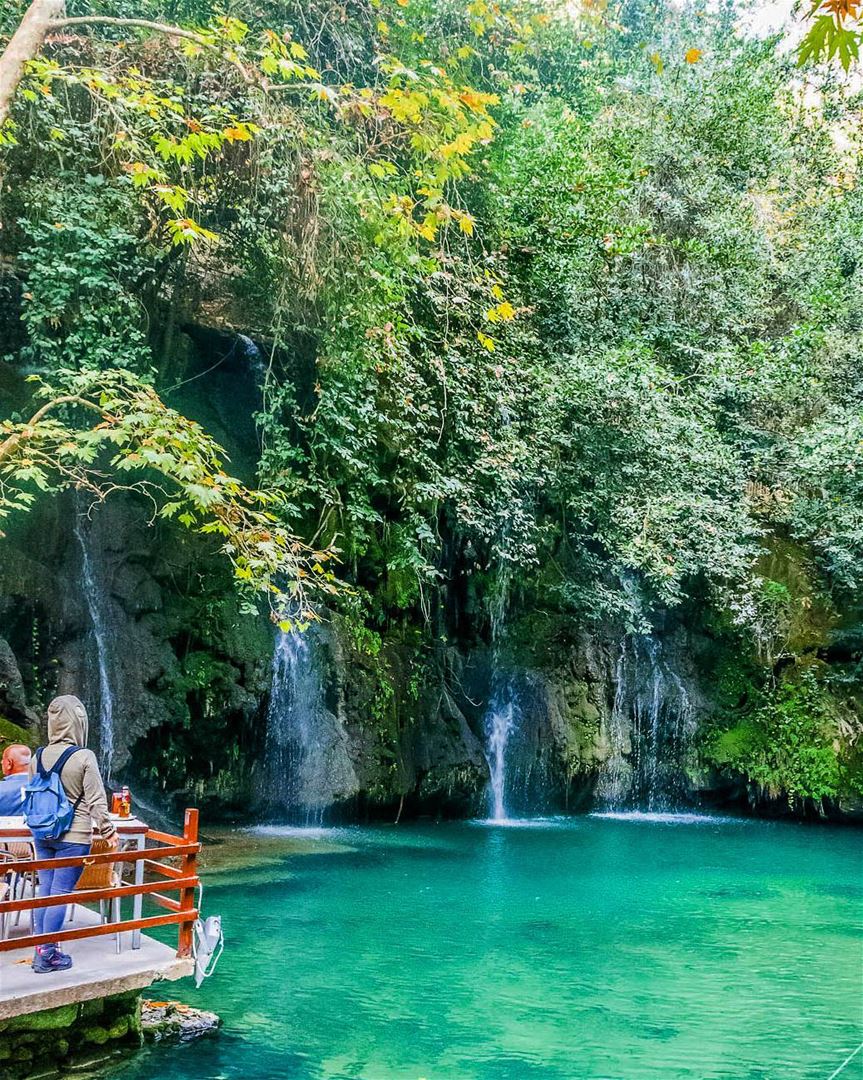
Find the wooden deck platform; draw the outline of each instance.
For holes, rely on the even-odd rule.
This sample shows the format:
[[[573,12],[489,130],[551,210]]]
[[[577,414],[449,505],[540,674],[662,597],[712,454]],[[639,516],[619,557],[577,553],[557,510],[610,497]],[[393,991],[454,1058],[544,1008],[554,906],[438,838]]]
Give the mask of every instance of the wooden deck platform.
[[[80,939],[70,942],[64,947],[74,958],[73,967],[68,971],[37,975],[29,966],[34,951],[30,948],[0,953],[0,1020],[146,987],[157,981],[180,979],[193,973],[193,961],[189,958],[178,958],[176,948],[142,935],[140,949],[131,949],[131,931],[122,935],[123,949],[117,954],[114,935]],[[66,926],[85,927],[99,923],[96,913],[78,905],[75,914],[75,922]],[[21,936],[27,931],[23,925],[12,930],[10,937]]]

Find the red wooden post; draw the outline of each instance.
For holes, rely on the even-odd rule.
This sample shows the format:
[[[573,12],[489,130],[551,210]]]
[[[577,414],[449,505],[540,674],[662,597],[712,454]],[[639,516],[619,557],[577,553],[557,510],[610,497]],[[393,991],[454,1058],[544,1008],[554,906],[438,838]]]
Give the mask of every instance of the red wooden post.
[[[191,914],[187,920],[180,923],[178,946],[178,957],[186,958],[192,955],[193,928],[195,915]],[[197,844],[198,838],[198,809],[186,809],[185,814],[183,838],[186,844]],[[197,856],[196,851],[182,856],[182,865],[183,877],[195,877],[197,873]],[[183,888],[180,893],[180,911],[193,913],[195,909],[194,888]]]

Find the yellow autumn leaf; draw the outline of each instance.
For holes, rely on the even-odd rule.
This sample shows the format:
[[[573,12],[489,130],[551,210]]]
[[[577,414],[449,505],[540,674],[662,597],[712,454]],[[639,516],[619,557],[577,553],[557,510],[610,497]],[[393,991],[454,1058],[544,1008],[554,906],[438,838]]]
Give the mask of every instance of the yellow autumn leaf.
[[[436,239],[437,223],[436,217],[432,214],[427,214],[422,224],[417,227],[418,233],[431,243]]]
[[[688,64],[694,64],[700,61],[703,51],[700,49],[692,47],[685,54],[685,59]]]
[[[459,96],[460,101],[469,108],[472,112],[484,113],[488,105],[498,105],[500,100],[498,95],[481,92],[468,87],[463,89]]]
[[[476,140],[471,132],[460,132],[452,142],[444,145],[440,148],[440,152],[445,160],[455,156],[463,156],[469,154]]]
[[[655,52],[650,55],[650,60],[655,69],[658,74],[662,74],[664,68],[664,64],[662,58],[658,52]]]
[[[492,338],[477,330],[477,338],[483,348],[490,352],[495,352],[495,344]]]
[[[472,236],[474,232],[475,221],[470,214],[464,213],[459,217],[459,227],[462,232],[469,236]]]

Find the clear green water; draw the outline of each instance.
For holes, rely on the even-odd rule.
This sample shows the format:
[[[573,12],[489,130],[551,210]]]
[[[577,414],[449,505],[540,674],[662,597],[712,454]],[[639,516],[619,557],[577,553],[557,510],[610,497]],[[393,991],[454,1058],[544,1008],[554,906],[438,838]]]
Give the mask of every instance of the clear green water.
[[[284,839],[260,840],[256,858],[272,843],[272,861],[245,871],[234,867],[211,876],[206,896],[209,913],[222,912],[228,947],[217,973],[198,995],[188,986],[178,996],[220,1012],[226,1025],[220,1038],[146,1052],[122,1073],[123,1080],[233,1078],[428,1080],[826,1080],[863,1038],[861,922],[863,899],[859,832],[753,822],[676,823],[580,818],[539,827],[507,828],[472,824],[341,830],[306,854],[286,856]],[[863,1074],[863,1051],[841,1074],[841,1080],[858,1080]]]

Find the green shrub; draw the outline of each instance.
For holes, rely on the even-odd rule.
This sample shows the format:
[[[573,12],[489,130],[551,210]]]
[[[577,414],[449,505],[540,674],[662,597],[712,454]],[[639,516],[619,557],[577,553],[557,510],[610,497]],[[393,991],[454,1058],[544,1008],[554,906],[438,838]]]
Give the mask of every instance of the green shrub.
[[[716,734],[709,745],[707,756],[719,769],[741,774],[768,796],[775,798],[785,796],[790,800],[836,798],[844,788],[836,702],[812,672],[805,672],[798,680],[781,683],[771,692],[762,696],[761,703],[748,715],[729,728]]]

